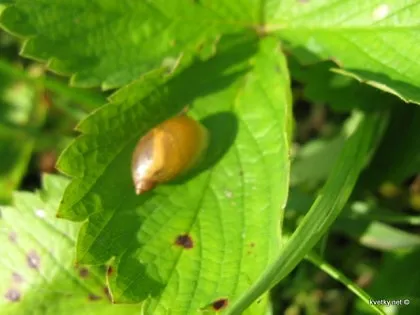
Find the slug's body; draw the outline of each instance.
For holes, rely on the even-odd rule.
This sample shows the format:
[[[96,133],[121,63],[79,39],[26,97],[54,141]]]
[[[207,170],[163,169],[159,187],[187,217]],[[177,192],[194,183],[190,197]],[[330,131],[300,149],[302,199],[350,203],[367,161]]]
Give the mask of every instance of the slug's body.
[[[150,190],[159,183],[163,183],[171,180],[193,167],[201,157],[207,146],[208,142],[208,134],[206,128],[194,120],[184,115],[181,115],[170,119],[162,123],[151,130],[139,140],[133,154],[132,161],[132,175],[137,195]]]

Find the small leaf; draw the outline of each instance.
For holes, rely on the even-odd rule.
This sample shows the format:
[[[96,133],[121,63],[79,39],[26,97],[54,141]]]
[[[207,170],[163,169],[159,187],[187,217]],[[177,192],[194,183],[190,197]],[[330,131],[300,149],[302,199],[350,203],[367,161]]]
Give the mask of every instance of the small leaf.
[[[33,1],[12,0],[5,3],[12,3],[1,15],[0,24],[9,31],[27,38],[22,51],[23,55],[39,60],[48,61],[49,67],[56,72],[72,75],[72,83],[78,86],[95,86],[100,85],[104,88],[116,88],[135,80],[148,71],[162,67],[174,67],[181,56],[185,57],[191,53],[199,50],[201,45],[213,42],[220,34],[250,26],[256,22],[259,4],[254,2],[242,1],[236,5],[229,5],[223,0],[207,2],[178,0],[130,1],[108,0],[78,0],[69,2]]]
[[[43,178],[45,189],[42,193],[42,199],[36,194],[21,192],[15,193],[15,207],[2,208],[2,217],[0,221],[1,234],[0,261],[1,266],[0,277],[0,314],[18,315],[23,314],[43,314],[47,311],[52,314],[80,314],[84,315],[97,314],[138,314],[140,310],[139,306],[113,306],[110,302],[106,293],[105,272],[104,266],[91,267],[75,266],[73,250],[75,240],[79,226],[71,223],[56,219],[55,212],[60,198],[68,181],[60,177],[50,175]]]
[[[362,244],[368,247],[383,251],[387,251],[401,249],[408,249],[413,247],[420,246],[420,236],[405,231],[377,221],[369,222],[361,222],[354,219],[352,220],[337,220],[336,224],[334,228],[343,232],[358,240]]]
[[[390,225],[392,223],[420,225],[420,216],[411,216],[395,211],[373,207],[366,202],[356,201],[351,201],[344,209],[332,226],[332,231],[342,234],[354,239],[364,246],[382,251],[388,251],[402,249],[409,249],[420,245],[420,238],[417,234],[410,233]],[[303,215],[308,209],[314,198],[296,189],[290,191],[286,212],[291,216]]]
[[[277,33],[281,39],[288,42],[294,54],[302,61],[309,63],[321,60],[332,59],[340,68],[339,73],[351,76],[382,90],[396,95],[405,101],[420,103],[420,70],[418,36],[420,5],[418,0],[403,1],[395,0],[385,1],[378,0],[370,1],[356,0],[332,1],[328,0],[308,1],[300,1],[290,0],[274,2],[270,15],[267,20],[266,30]]]
[[[356,224],[361,224],[375,220],[387,223],[407,224],[414,225],[420,225],[420,216],[403,214],[399,211],[394,211],[380,207],[371,202],[355,200],[351,200],[344,208],[335,224],[337,224],[338,220],[344,220],[343,224],[348,224],[347,220],[354,220]],[[304,214],[313,202],[314,198],[312,196],[297,189],[292,188],[290,191],[288,201],[287,208],[290,212],[290,214],[296,214],[300,215]]]

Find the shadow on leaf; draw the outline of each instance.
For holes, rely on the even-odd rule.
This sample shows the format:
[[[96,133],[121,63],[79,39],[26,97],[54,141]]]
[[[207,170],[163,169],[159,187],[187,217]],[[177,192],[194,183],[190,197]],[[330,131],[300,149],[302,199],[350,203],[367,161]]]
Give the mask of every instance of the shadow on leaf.
[[[213,167],[226,153],[233,144],[235,140],[238,130],[238,121],[235,115],[231,112],[221,112],[209,116],[200,121],[206,127],[209,132],[210,137],[208,147],[202,159],[196,167],[179,178],[169,183],[168,185],[178,185],[184,183],[203,172]]]

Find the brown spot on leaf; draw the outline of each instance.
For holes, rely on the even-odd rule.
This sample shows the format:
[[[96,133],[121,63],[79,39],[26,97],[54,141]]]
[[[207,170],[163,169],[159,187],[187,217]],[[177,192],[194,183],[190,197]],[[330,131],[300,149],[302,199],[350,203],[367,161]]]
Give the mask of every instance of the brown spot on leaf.
[[[107,269],[107,275],[110,276],[113,274],[114,270],[112,266],[109,266]]]
[[[91,293],[88,295],[88,299],[91,301],[96,301],[101,299],[101,297]]]
[[[222,309],[226,307],[228,304],[228,300],[226,299],[221,299],[214,301],[212,304],[213,309],[217,311]]]
[[[252,248],[255,247],[255,243],[253,242],[251,242],[250,244],[250,248],[251,246]]]
[[[89,271],[88,269],[83,267],[83,269],[82,267],[79,271],[79,275],[83,278],[87,278],[89,275]]]
[[[16,243],[17,237],[17,236],[16,232],[12,231],[9,234],[8,238],[10,242],[15,243]]]
[[[12,302],[16,302],[20,301],[21,295],[19,291],[15,289],[10,289],[5,293],[4,297],[8,300]]]
[[[181,234],[183,235],[179,235],[176,239],[175,244],[184,247],[185,249],[189,249],[193,248],[193,241],[191,237],[187,234]]]
[[[23,279],[21,275],[15,272],[12,273],[12,278],[13,282],[18,283],[24,282],[23,281]]]
[[[29,267],[34,269],[38,269],[40,265],[40,256],[33,250],[32,250],[28,253],[27,258],[27,263]]]

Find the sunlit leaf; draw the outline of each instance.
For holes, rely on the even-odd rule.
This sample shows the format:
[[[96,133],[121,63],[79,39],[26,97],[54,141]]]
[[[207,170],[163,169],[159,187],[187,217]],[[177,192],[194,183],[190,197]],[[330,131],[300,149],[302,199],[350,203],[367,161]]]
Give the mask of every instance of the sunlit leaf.
[[[62,194],[68,181],[60,177],[51,175],[44,177],[44,190],[39,194],[20,192],[15,194],[15,207],[2,208],[2,216],[0,220],[1,237],[0,258],[1,269],[0,274],[0,310],[1,314],[17,315],[26,314],[79,314],[83,315],[98,314],[139,314],[141,308],[137,305],[131,306],[113,306],[109,300],[105,281],[106,267],[88,267],[74,265],[74,245],[79,225],[55,218],[55,212]]]
[[[354,77],[375,87],[396,95],[406,101],[420,102],[420,63],[418,57],[420,53],[418,30],[420,23],[418,17],[420,13],[420,2],[416,0],[409,0],[405,1],[395,0],[386,1],[378,0],[365,1],[361,0],[341,0],[337,1],[325,0],[304,1],[286,0],[284,1],[272,1],[266,26],[267,30],[277,33],[281,39],[289,43],[293,53],[302,61],[308,63],[320,60],[331,59],[342,69],[340,73]]]
[[[165,79],[154,73],[120,91],[112,97],[111,103],[87,118],[78,128],[84,133],[65,152],[59,162],[59,169],[75,177],[66,191],[58,215],[73,220],[89,220],[82,227],[78,242],[77,255],[78,262],[94,264],[103,263],[114,257],[113,265],[116,272],[108,279],[115,302],[139,302],[152,295],[146,310],[149,315],[171,309],[174,314],[195,314],[199,308],[211,312],[231,304],[261,273],[278,250],[281,211],[286,199],[288,187],[288,147],[286,131],[290,104],[290,89],[284,57],[275,40],[270,38],[258,42],[251,36],[226,38],[221,45],[216,56],[208,61],[197,61],[189,68]],[[174,183],[159,186],[152,192],[139,196],[135,195],[130,173],[131,154],[138,138],[156,123],[177,113],[189,103],[190,114],[201,121],[209,130],[211,139],[207,157],[196,171]],[[265,304],[256,304],[248,311],[252,314],[265,313]]]

